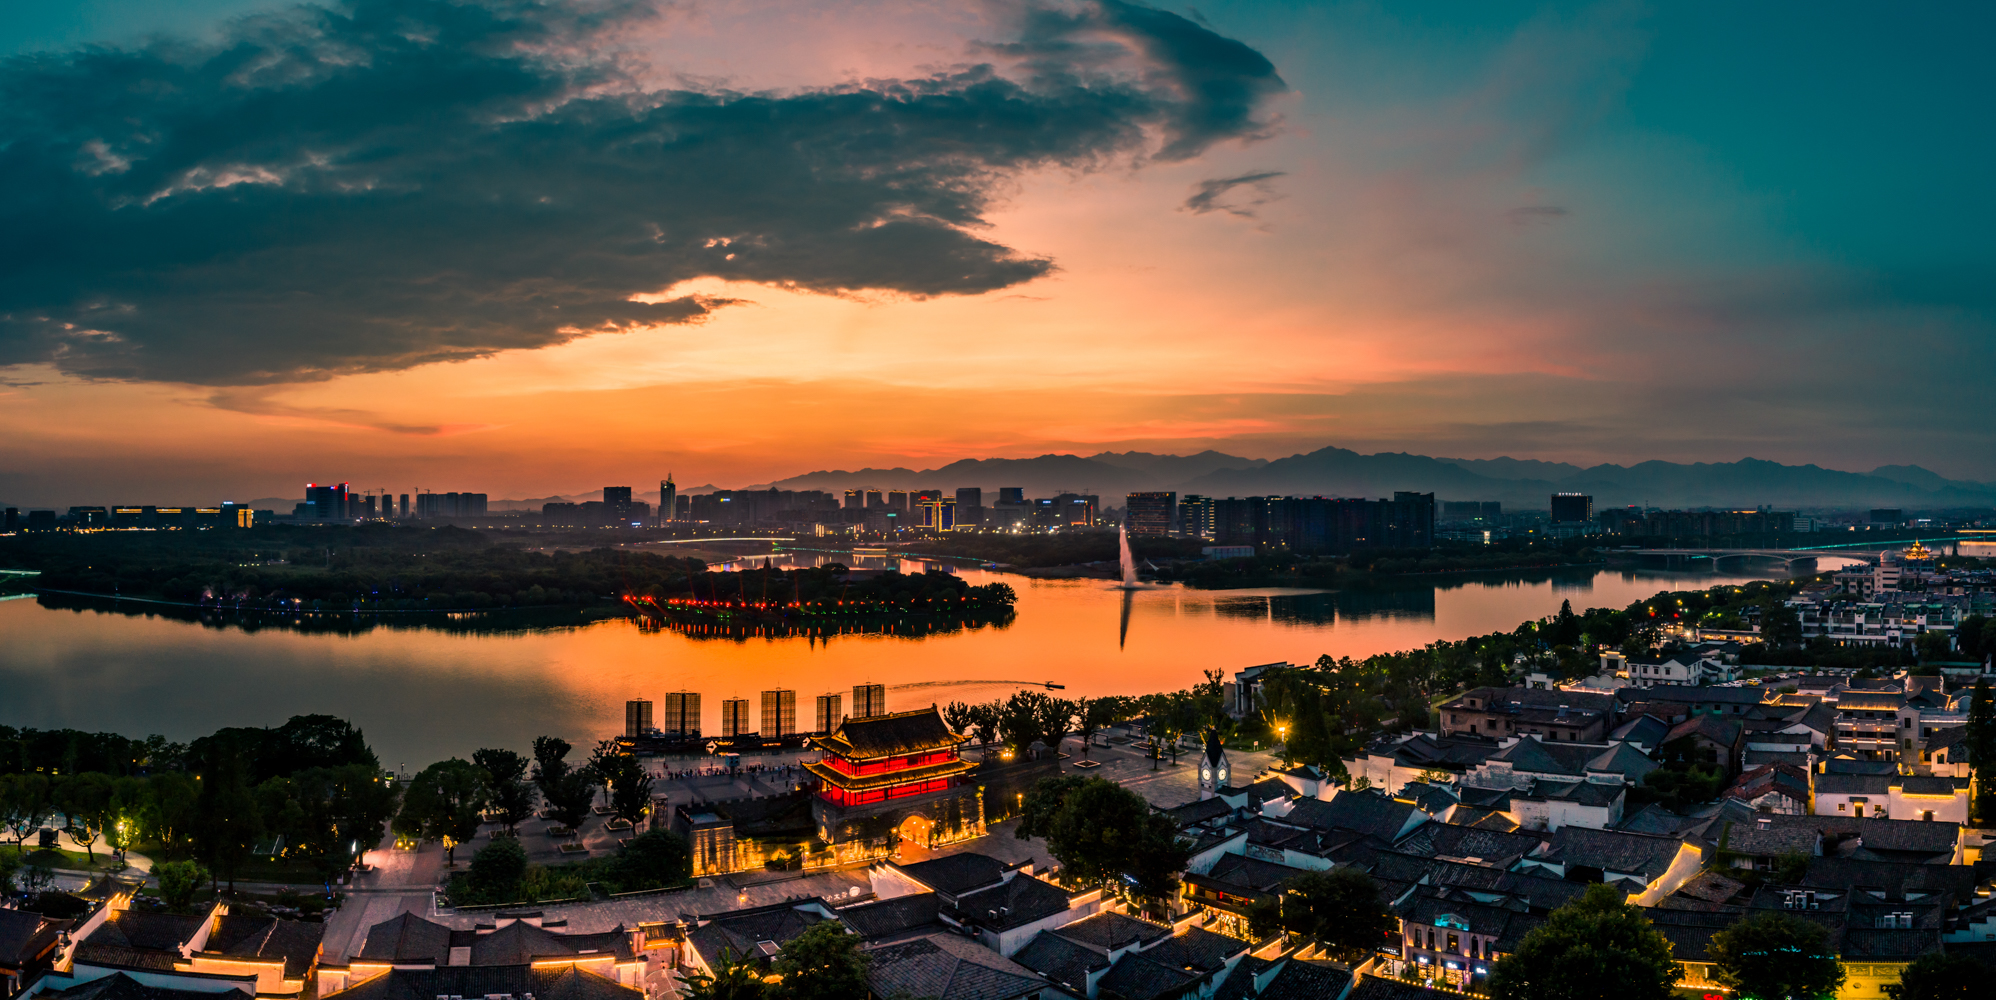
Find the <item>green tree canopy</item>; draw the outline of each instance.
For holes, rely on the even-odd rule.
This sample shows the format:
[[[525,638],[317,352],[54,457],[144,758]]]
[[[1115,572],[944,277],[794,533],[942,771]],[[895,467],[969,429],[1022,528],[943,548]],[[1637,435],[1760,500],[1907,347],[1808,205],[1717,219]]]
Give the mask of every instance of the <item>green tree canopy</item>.
[[[613,739],[598,742],[589,769],[605,786],[613,815],[634,825],[642,820],[651,807],[652,778],[642,762]]]
[[[472,761],[485,772],[489,806],[498,813],[499,820],[509,832],[516,831],[518,824],[531,816],[535,807],[536,789],[527,780],[529,758],[512,750],[485,748],[474,752]]]
[[[1714,935],[1707,949],[1714,962],[1715,977],[1724,984],[1755,1000],[1817,1000],[1835,995],[1845,978],[1845,972],[1835,953],[1827,945],[1825,928],[1820,924],[1784,913],[1769,911],[1738,922]]]
[[[235,878],[264,832],[259,804],[247,780],[249,772],[245,749],[229,738],[210,743],[200,761],[201,770],[197,777],[198,796],[194,806],[196,846],[213,877],[229,880],[232,892]]]
[[[785,1000],[849,1000],[870,995],[866,974],[870,957],[860,949],[860,938],[846,930],[838,921],[826,920],[812,925],[799,935],[783,945],[773,964],[773,970],[780,978],[777,994]]]
[[[517,838],[497,838],[476,852],[470,862],[468,875],[471,886],[485,898],[518,898],[506,895],[511,890],[516,890],[527,872],[528,860],[526,852]]]
[[[710,972],[695,972],[686,977],[685,1000],[775,1000],[776,993],[764,979],[764,971],[760,962],[753,958],[735,954],[724,949]]]
[[[1488,991],[1494,1000],[1668,1000],[1684,968],[1673,958],[1669,942],[1633,907],[1626,904],[1616,890],[1606,885],[1595,885],[1579,898],[1553,912],[1545,923],[1531,931],[1513,954],[1503,957],[1492,971]]]
[[[1889,1000],[1979,1000],[1991,994],[1991,969],[1978,960],[1961,953],[1929,952],[1903,968],[1899,983],[1883,986]]]
[[[1397,922],[1379,898],[1378,887],[1370,875],[1353,868],[1345,867],[1293,876],[1282,887],[1280,899],[1281,921],[1284,928],[1322,943],[1335,959],[1354,965],[1379,948],[1396,930]]]
[[[192,861],[173,861],[156,864],[152,870],[159,883],[162,900],[175,911],[185,911],[191,903],[202,882],[207,880],[208,874],[200,865]]]
[[[1066,777],[1042,779],[1033,792],[1039,807],[1018,827],[1018,836],[1043,836],[1052,855],[1062,863],[1062,877],[1073,884],[1110,886],[1139,900],[1169,899],[1178,889],[1178,876],[1190,857],[1190,847],[1179,839],[1176,826],[1168,818],[1154,812],[1142,797],[1104,779],[1088,778],[1075,782]],[[1059,805],[1049,809],[1057,796]]]
[[[447,864],[454,866],[454,847],[476,836],[484,803],[485,784],[483,770],[461,759],[453,758],[430,765],[413,778],[404,792],[401,812],[393,822],[397,834],[441,841],[447,848]]]
[[[572,747],[565,741],[555,737],[538,737],[534,744],[535,767],[534,782],[553,817],[562,825],[573,829],[579,827],[588,814],[596,794],[596,779],[587,766],[577,767],[567,762],[566,757]]]

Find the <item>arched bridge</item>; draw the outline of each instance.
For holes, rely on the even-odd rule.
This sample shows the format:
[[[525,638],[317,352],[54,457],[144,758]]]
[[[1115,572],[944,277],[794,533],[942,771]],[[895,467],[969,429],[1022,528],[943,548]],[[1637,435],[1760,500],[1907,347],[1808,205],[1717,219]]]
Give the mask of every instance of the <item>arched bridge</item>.
[[[1777,549],[1648,549],[1611,552],[1608,560],[1613,563],[1632,564],[1646,569],[1667,570],[1705,570],[1723,573],[1735,573],[1776,569],[1794,576],[1817,572],[1818,552]],[[1877,561],[1878,553],[1841,552],[1836,555]]]

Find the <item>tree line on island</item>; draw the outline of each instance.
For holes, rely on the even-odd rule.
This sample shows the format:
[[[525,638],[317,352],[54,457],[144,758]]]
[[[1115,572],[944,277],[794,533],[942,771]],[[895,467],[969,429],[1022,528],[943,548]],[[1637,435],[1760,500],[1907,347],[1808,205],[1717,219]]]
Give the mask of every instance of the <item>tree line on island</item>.
[[[0,554],[10,564],[41,571],[34,586],[63,592],[155,600],[199,606],[272,611],[447,611],[599,606],[628,610],[632,598],[661,607],[784,610],[794,606],[813,614],[1009,614],[1017,595],[1003,582],[975,586],[945,571],[907,574],[891,571],[853,579],[838,565],[796,570],[757,569],[736,574],[711,570],[703,560],[604,547],[575,551],[534,551],[524,545],[546,539],[450,527],[416,530],[382,524],[304,529],[287,527],[224,531],[59,533],[14,538]]]
[[[498,822],[500,852],[475,870],[455,876],[450,891],[459,902],[509,902],[582,896],[591,882],[612,892],[680,885],[690,874],[690,854],[682,838],[659,829],[634,836],[613,856],[554,866],[529,865],[515,835],[519,824],[542,808],[553,824],[577,830],[601,799],[613,820],[636,825],[651,807],[651,779],[641,762],[613,741],[601,741],[585,762],[570,761],[571,744],[552,736],[536,739],[532,759],[511,750],[488,748],[432,764],[404,781],[384,772],[359,730],[333,716],[296,716],[275,729],[229,728],[183,745],[155,737],[137,741],[114,734],[0,728],[0,822],[14,839],[13,852],[0,852],[0,893],[49,896],[53,868],[76,866],[77,860],[28,847],[33,833],[54,822],[85,852],[81,864],[98,868],[98,846],[115,856],[131,849],[149,855],[166,905],[183,909],[205,885],[213,892],[241,878],[312,876],[327,888],[391,830],[400,838],[444,843],[453,867],[456,847],[476,836],[482,822]]]

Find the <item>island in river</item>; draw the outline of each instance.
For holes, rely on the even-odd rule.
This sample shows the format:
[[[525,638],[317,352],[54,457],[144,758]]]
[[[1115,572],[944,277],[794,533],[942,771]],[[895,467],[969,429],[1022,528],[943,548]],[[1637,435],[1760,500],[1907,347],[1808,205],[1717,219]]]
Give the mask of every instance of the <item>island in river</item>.
[[[1002,582],[974,585],[946,571],[853,573],[836,564],[804,569],[763,568],[730,573],[712,571],[703,560],[609,547],[549,551],[545,535],[385,525],[225,529],[221,530],[26,534],[0,540],[0,558],[7,566],[40,571],[31,584],[41,594],[104,597],[239,611],[436,612],[562,607],[600,610],[670,621],[794,623],[880,616],[1002,619],[1010,616],[1017,596]]]

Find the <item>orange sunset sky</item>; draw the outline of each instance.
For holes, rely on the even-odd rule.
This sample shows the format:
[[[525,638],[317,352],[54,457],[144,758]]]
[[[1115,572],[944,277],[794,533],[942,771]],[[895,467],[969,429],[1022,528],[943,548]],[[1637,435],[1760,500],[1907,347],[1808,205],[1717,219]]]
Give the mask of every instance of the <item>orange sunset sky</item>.
[[[555,4],[575,17],[467,16],[426,2],[401,6],[429,35],[385,36],[370,2],[302,15],[286,4],[196,3],[169,18],[14,24],[0,86],[115,72],[171,78],[181,95],[75,108],[41,95],[0,114],[18,140],[0,172],[19,242],[0,259],[0,502],[41,505],[297,497],[308,480],[528,498],[659,479],[741,486],[808,471],[1069,452],[1218,450],[1270,458],[1321,447],[1592,462],[1776,460],[1851,469],[1916,462],[1952,478],[1995,479],[1987,264],[1987,142],[1942,129],[1964,92],[1989,93],[1987,61],[1919,60],[1892,35],[1840,90],[1882,89],[1833,126],[1794,112],[1829,95],[1753,81],[1822,70],[1878,28],[1834,12],[1776,50],[1780,17],[1742,14],[1715,33],[1716,9],[1471,5],[1448,23],[1359,5],[1224,3],[1179,13],[1124,3]],[[349,54],[281,65],[282,40]],[[898,222],[947,244],[879,247]]]

